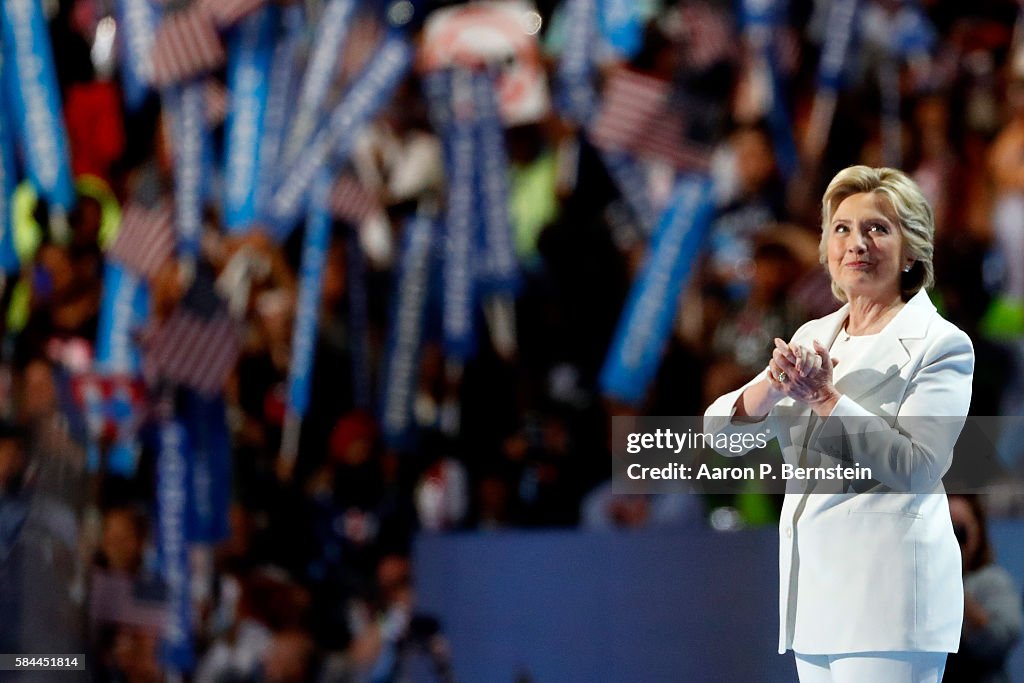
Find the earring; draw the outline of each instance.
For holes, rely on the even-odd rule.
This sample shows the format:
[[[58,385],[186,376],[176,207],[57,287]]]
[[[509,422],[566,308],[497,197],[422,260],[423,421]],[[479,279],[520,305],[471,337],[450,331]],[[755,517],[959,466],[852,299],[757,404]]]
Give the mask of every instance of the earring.
[[[903,272],[908,274],[911,270],[913,266],[913,264],[909,264],[903,268]]]

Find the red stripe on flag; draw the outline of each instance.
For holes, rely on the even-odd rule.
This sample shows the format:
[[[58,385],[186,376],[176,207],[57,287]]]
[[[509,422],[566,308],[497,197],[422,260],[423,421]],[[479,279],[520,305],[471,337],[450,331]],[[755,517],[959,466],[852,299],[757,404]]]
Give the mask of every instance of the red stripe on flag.
[[[218,68],[226,62],[226,55],[217,32],[213,17],[202,6],[193,6],[185,10],[164,17],[157,31],[152,50],[153,74],[154,85],[162,87],[194,77]]]
[[[329,201],[332,213],[335,218],[357,224],[380,210],[380,204],[375,194],[367,188],[353,174],[344,174],[338,179],[333,187]]]
[[[600,111],[589,131],[590,138],[597,146],[606,149],[629,152],[641,158],[662,161],[681,168],[706,168],[710,151],[686,139],[684,132],[684,119],[681,112],[670,108],[671,84],[658,78],[623,69],[612,74],[605,84]]]
[[[145,354],[147,374],[154,380],[162,378],[194,389],[208,395],[219,393],[223,388],[237,360],[241,345],[240,331],[236,322],[226,315],[205,319],[179,307],[164,324],[150,333]]]
[[[222,28],[236,24],[246,16],[266,4],[267,0],[200,0],[199,4],[213,17],[217,25]]]
[[[176,238],[173,226],[173,210],[167,203],[151,208],[134,203],[129,203],[124,210],[120,228],[116,237],[107,254],[111,259],[147,278],[153,278],[165,262],[173,256]]]

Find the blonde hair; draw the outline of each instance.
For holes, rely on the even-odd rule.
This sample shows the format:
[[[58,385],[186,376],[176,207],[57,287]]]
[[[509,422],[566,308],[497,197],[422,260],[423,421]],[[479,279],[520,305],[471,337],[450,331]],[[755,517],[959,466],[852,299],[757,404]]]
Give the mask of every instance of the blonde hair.
[[[819,247],[819,261],[827,266],[827,241],[831,222],[837,208],[844,200],[853,195],[863,193],[876,193],[885,197],[896,215],[904,254],[914,260],[911,271],[901,273],[900,285],[901,295],[905,302],[923,288],[930,288],[934,283],[934,222],[933,211],[918,185],[902,171],[890,168],[874,168],[862,165],[844,168],[833,178],[825,192],[822,201],[822,232]],[[846,295],[833,280],[831,286],[834,296],[841,301],[847,301]]]

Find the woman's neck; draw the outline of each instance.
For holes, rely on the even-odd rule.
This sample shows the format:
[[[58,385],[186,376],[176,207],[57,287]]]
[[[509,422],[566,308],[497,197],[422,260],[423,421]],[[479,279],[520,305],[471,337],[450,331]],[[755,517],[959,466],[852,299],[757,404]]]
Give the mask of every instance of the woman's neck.
[[[882,301],[860,297],[850,299],[850,308],[845,328],[847,333],[851,335],[865,335],[879,333],[905,304],[901,297],[897,294],[893,299]]]

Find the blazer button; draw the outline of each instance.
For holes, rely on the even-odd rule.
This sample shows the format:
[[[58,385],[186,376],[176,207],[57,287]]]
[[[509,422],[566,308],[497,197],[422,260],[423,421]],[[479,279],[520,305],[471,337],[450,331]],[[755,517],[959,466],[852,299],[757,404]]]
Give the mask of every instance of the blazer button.
[[[787,526],[784,532],[786,537],[788,538],[792,538],[792,527]]]

